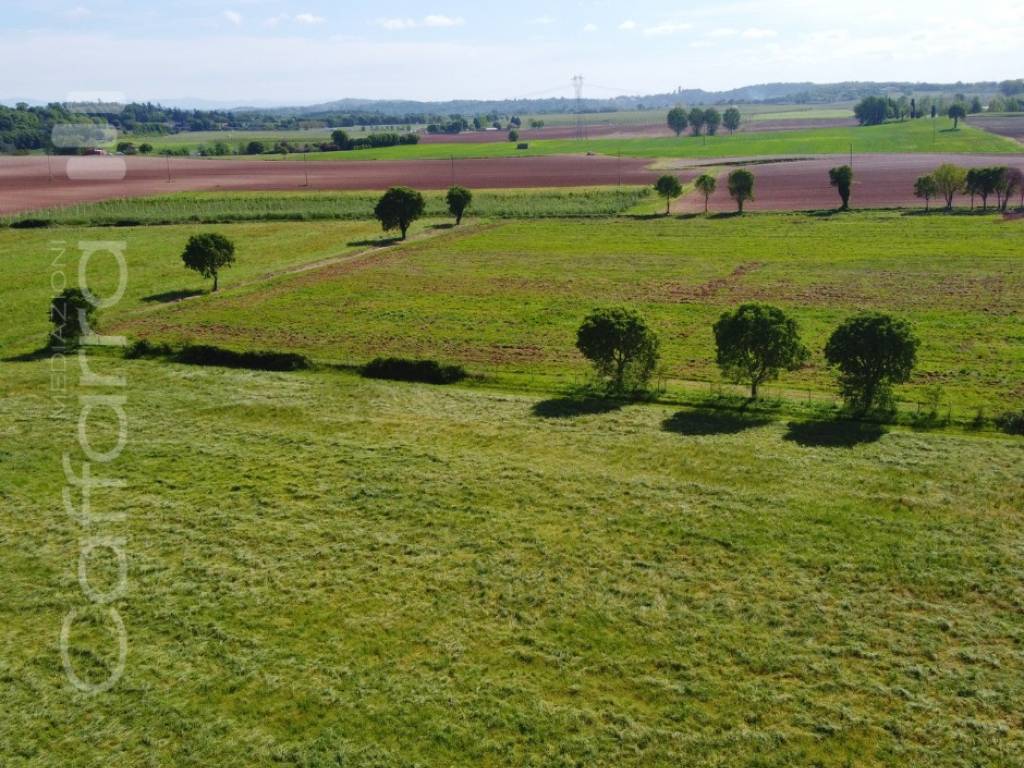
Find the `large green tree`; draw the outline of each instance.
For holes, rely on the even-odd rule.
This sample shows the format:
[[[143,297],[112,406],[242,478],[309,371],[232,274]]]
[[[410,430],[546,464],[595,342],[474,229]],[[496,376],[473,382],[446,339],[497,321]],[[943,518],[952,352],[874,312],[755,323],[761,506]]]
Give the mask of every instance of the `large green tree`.
[[[385,232],[396,228],[400,230],[402,240],[406,239],[408,229],[412,222],[421,217],[425,209],[425,201],[421,193],[407,187],[392,187],[379,199],[374,212],[375,216],[381,223]]]
[[[891,402],[891,385],[908,381],[915,366],[919,341],[908,323],[885,314],[868,312],[847,319],[834,331],[825,347],[825,356],[830,366],[837,368],[841,393],[849,406],[864,411],[880,406],[888,406]]]
[[[841,199],[841,210],[848,211],[854,174],[851,166],[847,165],[843,165],[829,170],[829,174],[830,184],[837,189]]]
[[[959,121],[965,119],[967,115],[966,107],[961,103],[955,103],[949,107],[948,113],[948,117],[954,120],[954,130],[958,129]]]
[[[797,323],[781,309],[765,304],[749,303],[738,307],[735,311],[723,313],[713,328],[717,351],[716,361],[723,374],[734,381],[749,383],[751,388],[751,399],[757,399],[759,387],[767,381],[776,379],[782,370],[796,370],[804,364],[810,355],[807,348],[801,343]]]
[[[718,110],[713,108],[708,108],[704,113],[705,130],[707,135],[712,136],[716,135],[718,129],[722,122],[722,117]]]
[[[599,376],[606,380],[610,390],[616,393],[622,393],[644,389],[656,367],[659,357],[659,342],[657,336],[638,312],[623,308],[595,309],[587,316],[577,332],[577,348],[585,358],[591,362]]]
[[[212,291],[217,292],[220,270],[231,265],[235,262],[235,247],[233,242],[227,238],[217,233],[204,233],[191,236],[182,254],[182,259],[186,267],[197,272],[207,279],[212,277],[214,281]]]
[[[744,169],[739,169],[734,171],[728,176],[727,183],[729,194],[737,202],[739,214],[743,213],[745,202],[754,199],[755,176],[749,171]]]
[[[446,201],[449,212],[456,218],[456,225],[461,224],[464,213],[472,201],[473,196],[471,191],[463,187],[455,185],[448,190],[446,197]]]
[[[728,107],[723,114],[723,126],[732,133],[739,128],[741,121],[741,115],[740,110],[734,107]]]
[[[938,184],[932,175],[927,175],[918,178],[915,183],[914,188],[914,192],[915,196],[925,200],[926,204],[926,211],[930,210],[930,200],[939,194]]]
[[[663,197],[666,201],[666,217],[670,212],[671,201],[681,195],[682,191],[682,186],[678,178],[673,175],[664,175],[659,178],[655,184],[655,189],[659,196]]]
[[[688,114],[688,119],[692,134],[695,136],[700,136],[705,122],[705,112],[701,108],[693,107]]]
[[[668,112],[667,119],[667,123],[670,129],[673,130],[677,137],[681,135],[688,125],[688,117],[685,109],[681,107],[675,107]]]
[[[705,206],[704,205],[704,212],[706,216],[709,208],[709,200],[716,190],[717,186],[717,180],[715,176],[711,174],[705,173],[697,177],[694,181],[695,188],[703,194]]]
[[[955,195],[963,191],[965,185],[967,173],[965,168],[947,163],[939,166],[931,175],[935,182],[939,194],[943,196],[948,211],[952,209]]]

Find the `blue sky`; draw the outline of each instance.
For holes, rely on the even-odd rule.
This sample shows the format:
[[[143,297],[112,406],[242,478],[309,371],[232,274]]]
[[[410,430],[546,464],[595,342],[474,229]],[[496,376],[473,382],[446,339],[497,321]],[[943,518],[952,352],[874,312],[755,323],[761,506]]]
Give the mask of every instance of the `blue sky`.
[[[963,81],[1022,76],[1021,41],[1024,37],[1024,1],[994,0],[974,4],[944,0],[870,0],[842,4],[818,0],[713,2],[609,1],[485,3],[460,0],[330,3],[319,0],[185,0],[180,2],[101,0],[0,2],[4,23],[0,33],[0,98],[65,99],[84,92],[120,93],[129,100],[194,98],[234,104],[305,104],[345,97],[437,99],[571,95],[570,76],[584,74],[590,96],[663,92],[679,86],[719,89],[772,81],[904,80]]]

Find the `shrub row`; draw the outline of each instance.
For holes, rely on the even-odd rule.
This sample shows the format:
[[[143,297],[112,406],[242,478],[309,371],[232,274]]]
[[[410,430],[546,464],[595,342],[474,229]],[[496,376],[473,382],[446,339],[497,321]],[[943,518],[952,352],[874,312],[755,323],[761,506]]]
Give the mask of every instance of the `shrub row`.
[[[125,351],[125,357],[129,359],[151,359],[162,358],[185,364],[281,372],[289,372],[311,368],[310,360],[299,354],[265,351],[239,352],[208,345],[187,345],[177,349],[167,344],[155,344],[146,340],[140,340],[129,346]]]

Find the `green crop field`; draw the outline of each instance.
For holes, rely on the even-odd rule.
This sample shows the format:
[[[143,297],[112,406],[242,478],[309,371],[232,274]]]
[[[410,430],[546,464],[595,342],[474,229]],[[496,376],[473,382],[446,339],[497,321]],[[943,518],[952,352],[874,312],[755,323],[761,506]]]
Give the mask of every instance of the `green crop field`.
[[[1024,146],[1013,140],[968,126],[952,131],[952,121],[937,119],[912,121],[865,127],[846,127],[784,131],[724,133],[713,137],[599,138],[582,140],[566,139],[529,141],[529,150],[518,150],[512,142],[427,144],[345,152],[309,153],[309,159],[365,160],[434,159],[482,157],[534,156],[593,152],[599,154],[652,158],[668,157],[697,158],[812,155],[849,153],[851,145],[857,153],[1024,153]]]
[[[47,222],[52,225],[103,226],[152,225],[197,222],[227,222],[281,220],[371,220],[379,193],[317,191],[312,192],[190,192],[147,198],[130,198],[40,210],[0,219],[0,226],[26,221]],[[596,187],[495,190],[475,190],[467,215],[496,218],[593,217],[614,215],[651,202],[654,210],[653,191],[648,187]],[[426,216],[448,216],[444,191],[425,191]]]
[[[548,219],[541,211],[584,202],[525,194],[487,204],[520,207],[522,218],[471,217],[458,229],[433,216],[415,224],[406,244],[391,244],[369,219],[0,229],[0,568],[5,585],[0,606],[0,764],[4,768],[195,765],[296,766],[753,766],[1016,766],[1024,749],[1020,704],[1024,697],[1024,439],[967,425],[975,413],[1019,409],[1024,390],[1024,222],[991,215],[763,214],[705,219],[617,216]],[[97,317],[104,334],[310,354],[313,370],[275,373],[125,359],[112,348],[83,350],[93,374],[124,377],[124,388],[106,389],[81,376],[77,357],[53,358],[39,348],[47,332],[46,307],[61,274],[76,283],[79,242],[123,241],[129,273],[124,299]],[[835,420],[820,349],[829,327],[865,307],[910,319],[922,339],[920,370],[899,398],[949,407],[957,423],[914,426]],[[814,355],[807,369],[785,376],[763,406],[721,408],[708,326],[721,310],[748,299],[776,302],[796,315]],[[580,400],[566,394],[588,374],[573,345],[575,327],[589,308],[619,304],[641,308],[662,337],[667,388],[654,403]],[[71,688],[62,663],[61,621],[78,610],[66,657],[78,676],[100,682],[118,662],[111,617],[88,604],[80,577],[82,547],[93,536],[122,541],[127,588],[113,604],[124,623],[125,671],[112,690],[87,696]],[[93,477],[127,481],[93,493],[90,528],[64,510],[65,458],[81,474],[81,396],[123,395],[126,443],[114,462],[92,464]],[[224,194],[126,202],[78,210],[87,222],[111,215],[178,222],[193,211],[312,212],[317,197]],[[365,380],[347,368],[384,353],[463,362],[474,377],[463,386],[443,387]],[[238,263],[222,274],[220,293],[181,265],[180,252],[191,233],[219,231],[236,241]],[[107,591],[119,580],[116,558],[100,547],[88,559],[90,589]],[[94,452],[116,443],[116,421],[98,408],[88,421]],[[87,273],[92,290],[109,296],[117,282],[112,260],[96,257]],[[613,207],[626,201],[593,190],[588,204]],[[363,206],[359,194],[330,204]],[[634,210],[658,204],[638,196]]]

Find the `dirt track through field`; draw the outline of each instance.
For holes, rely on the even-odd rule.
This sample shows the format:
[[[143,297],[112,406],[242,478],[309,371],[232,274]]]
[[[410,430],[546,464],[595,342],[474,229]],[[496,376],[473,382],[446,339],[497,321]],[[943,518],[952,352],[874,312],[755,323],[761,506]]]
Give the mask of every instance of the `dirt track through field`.
[[[837,208],[839,204],[838,193],[830,186],[828,172],[830,168],[851,162],[848,154],[795,160],[743,159],[707,161],[707,165],[717,177],[718,185],[709,207],[712,213],[731,212],[737,208],[728,193],[726,181],[728,174],[737,168],[748,168],[755,176],[755,200],[744,205],[747,211],[819,210]],[[914,183],[917,178],[929,173],[942,163],[953,163],[967,167],[1006,165],[1024,169],[1024,156],[903,154],[899,155],[855,155],[853,159],[855,178],[850,204],[856,208],[922,207],[924,202],[914,196]],[[679,200],[672,209],[679,213],[703,213],[703,196],[694,190]],[[677,165],[691,175],[700,169],[685,161],[679,161]],[[963,205],[965,201],[961,196],[956,205]]]
[[[574,155],[568,156],[479,159],[399,161],[290,161],[189,159],[89,157],[73,159],[71,175],[85,175],[93,178],[68,178],[68,157],[51,158],[41,157],[0,157],[0,215],[123,197],[151,196],[180,191],[213,190],[295,190],[380,190],[397,184],[422,189],[444,189],[455,183],[478,189],[652,184],[658,174],[647,169],[650,160]],[[128,162],[125,178],[101,178],[121,160]]]

